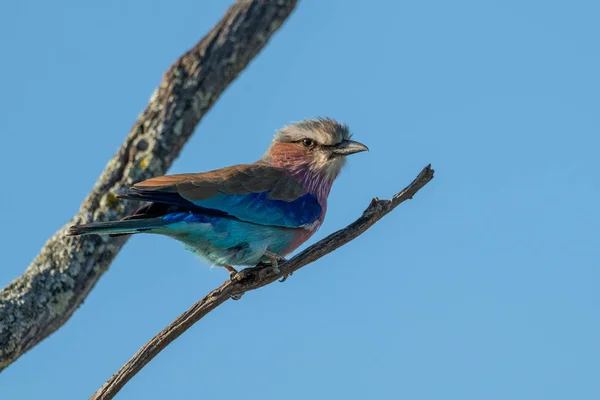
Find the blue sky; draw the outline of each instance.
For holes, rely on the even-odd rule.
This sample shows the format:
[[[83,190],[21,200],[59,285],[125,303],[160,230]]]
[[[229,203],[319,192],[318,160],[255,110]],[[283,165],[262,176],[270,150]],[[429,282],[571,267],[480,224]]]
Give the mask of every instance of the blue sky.
[[[125,387],[118,398],[145,399],[186,398],[309,399],[585,399],[600,398],[599,230],[600,185],[596,169],[600,145],[599,2],[588,1],[303,1],[266,49],[228,89],[200,125],[170,173],[207,170],[256,160],[265,150],[276,128],[303,118],[326,115],[348,122],[356,138],[372,150],[353,157],[331,192],[326,222],[311,243],[354,220],[375,196],[386,198],[402,188],[429,162],[436,170],[436,178],[411,201],[405,203],[352,243],[298,272],[284,284],[275,284],[223,305],[173,343]],[[50,235],[70,219],[146,104],[163,73],[177,57],[199,40],[222,15],[231,1],[110,1],[96,2],[23,0],[2,2],[0,12],[2,149],[0,202],[1,286],[21,274]],[[57,332],[0,374],[2,399],[86,399],[149,339],[194,302],[227,278],[225,271],[209,268],[171,239],[142,235],[132,238],[74,316]]]

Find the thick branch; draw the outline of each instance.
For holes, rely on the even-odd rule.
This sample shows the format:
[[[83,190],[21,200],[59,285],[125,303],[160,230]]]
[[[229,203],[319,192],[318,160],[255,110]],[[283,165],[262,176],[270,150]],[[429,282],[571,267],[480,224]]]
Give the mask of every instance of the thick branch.
[[[231,281],[226,282],[196,303],[143,346],[136,354],[90,398],[94,400],[108,400],[113,398],[129,380],[133,378],[139,371],[174,340],[211,311],[235,295],[240,295],[248,291],[257,289],[273,282],[278,279],[271,267],[258,267],[244,269]],[[433,179],[434,171],[429,164],[421,172],[413,182],[400,192],[393,196],[391,200],[381,200],[374,198],[369,206],[358,219],[348,226],[330,235],[308,248],[289,260],[278,265],[283,275],[288,275],[295,271],[333,251],[356,238],[401,203],[411,198],[424,186]]]
[[[119,219],[134,210],[131,202],[116,202],[114,193],[139,181],[165,174],[200,121],[226,88],[261,50],[295,7],[296,0],[265,1],[257,0],[239,0],[203,39],[173,64],[152,96],[146,109],[134,125],[122,146],[107,166],[75,217],[46,243],[41,252],[23,274],[0,292],[0,371],[64,324],[81,303],[110,264],[127,239],[120,237],[114,238],[96,236],[65,237],[66,227],[75,224]]]

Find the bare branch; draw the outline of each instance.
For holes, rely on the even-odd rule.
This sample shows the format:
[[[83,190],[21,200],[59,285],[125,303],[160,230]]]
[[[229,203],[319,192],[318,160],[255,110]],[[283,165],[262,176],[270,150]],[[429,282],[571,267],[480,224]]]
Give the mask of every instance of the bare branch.
[[[92,190],[73,219],[50,239],[23,275],[15,280],[0,292],[0,371],[64,324],[89,293],[126,241],[126,237],[88,236],[64,237],[67,226],[95,221],[117,220],[132,212],[134,205],[130,202],[117,202],[114,193],[137,182],[156,176],[165,174],[200,121],[226,88],[261,50],[294,9],[297,0],[264,1],[258,0],[239,0],[204,38],[173,64],[152,96],[146,109],[135,123],[121,148],[108,164]]]
[[[232,281],[227,281],[195,304],[149,341],[115,374],[92,396],[91,400],[108,400],[113,398],[122,388],[131,379],[148,363],[174,340],[211,311],[235,295],[241,295],[247,291],[254,290],[274,282],[279,278],[273,271],[271,267],[244,268]],[[406,200],[410,199],[424,186],[433,179],[434,171],[430,165],[424,168],[413,182],[400,192],[393,196],[391,200],[380,200],[375,198],[359,218],[351,224],[316,243],[289,260],[278,265],[283,275],[287,275],[318,259],[342,246],[357,237],[400,204]]]

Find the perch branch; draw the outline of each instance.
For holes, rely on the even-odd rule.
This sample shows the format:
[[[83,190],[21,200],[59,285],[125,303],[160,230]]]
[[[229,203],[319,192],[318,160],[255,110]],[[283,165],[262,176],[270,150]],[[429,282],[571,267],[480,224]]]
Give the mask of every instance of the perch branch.
[[[266,1],[262,0],[239,0],[229,8],[224,16],[202,40],[176,61],[164,75],[161,83],[152,96],[147,107],[133,126],[124,143],[110,162],[72,220],[50,238],[24,273],[0,292],[0,371],[64,324],[83,301],[125,243],[126,237],[89,236],[65,237],[67,226],[95,221],[117,220],[134,211],[131,202],[116,202],[114,193],[137,182],[160,175],[164,175],[200,121],[226,88],[261,50],[294,9],[297,0]]]
[[[130,380],[157,355],[172,342],[203,317],[233,296],[243,294],[248,291],[257,289],[273,282],[279,278],[269,266],[243,269],[231,281],[227,281],[204,297],[171,323],[148,342],[115,374],[92,396],[91,400],[108,400],[113,398],[123,387]],[[368,207],[358,219],[346,227],[330,235],[306,249],[291,259],[278,264],[282,275],[286,276],[344,245],[357,237],[400,204],[405,201],[412,198],[420,189],[433,179],[434,171],[429,164],[420,173],[415,180],[389,200],[382,200],[374,198]]]

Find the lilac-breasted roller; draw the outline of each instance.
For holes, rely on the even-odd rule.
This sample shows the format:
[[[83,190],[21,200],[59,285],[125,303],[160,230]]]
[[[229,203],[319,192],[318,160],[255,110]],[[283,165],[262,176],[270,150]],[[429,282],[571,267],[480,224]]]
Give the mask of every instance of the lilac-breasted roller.
[[[69,230],[69,235],[94,234],[125,235],[143,232],[166,235],[184,243],[188,249],[208,260],[213,265],[225,267],[230,273],[235,273],[233,266],[254,266],[260,263],[270,262],[278,273],[277,261],[292,252],[313,235],[321,226],[327,210],[327,198],[333,183],[344,165],[348,155],[368,150],[365,145],[352,140],[347,126],[330,119],[321,118],[301,121],[281,128],[276,134],[269,148],[261,159],[251,164],[238,165],[202,173],[175,174],[153,178],[136,184],[117,197],[148,202],[133,214],[115,222],[104,222],[73,226]]]

